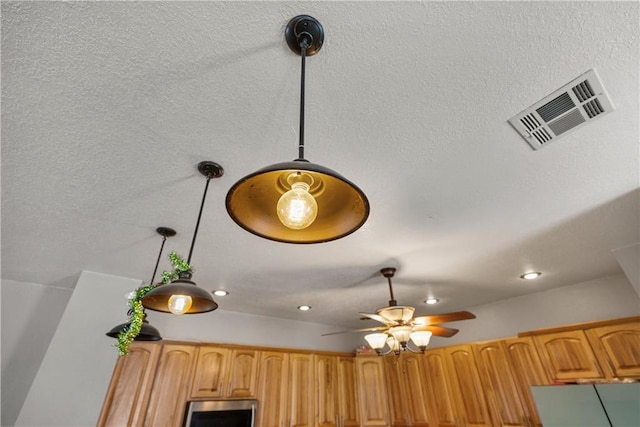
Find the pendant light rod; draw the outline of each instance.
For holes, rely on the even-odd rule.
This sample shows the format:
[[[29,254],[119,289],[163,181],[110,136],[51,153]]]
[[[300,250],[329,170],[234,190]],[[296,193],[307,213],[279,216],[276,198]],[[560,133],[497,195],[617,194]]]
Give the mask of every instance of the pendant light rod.
[[[224,169],[217,163],[210,161],[203,161],[198,164],[198,171],[207,178],[203,195],[197,220],[188,256],[187,263],[190,264],[196,240],[197,236],[208,189],[209,184],[211,179],[221,177],[224,173]]]
[[[160,249],[150,282],[148,283],[151,285],[154,283],[155,277],[161,258],[163,251],[164,245],[167,238],[175,235],[176,231],[170,228],[166,227],[158,227],[155,231],[163,237]]]
[[[297,36],[300,41],[301,59],[301,80],[300,103],[300,115],[299,138],[299,151],[298,160],[304,160],[304,129],[305,107],[305,86],[306,64],[306,52],[310,44],[309,38],[313,41],[313,37],[309,33],[305,32]]]

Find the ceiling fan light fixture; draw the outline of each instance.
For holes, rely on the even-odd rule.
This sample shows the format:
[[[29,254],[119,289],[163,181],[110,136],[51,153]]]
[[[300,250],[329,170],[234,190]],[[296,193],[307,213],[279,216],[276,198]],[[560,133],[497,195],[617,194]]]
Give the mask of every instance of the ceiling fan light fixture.
[[[229,215],[240,227],[260,237],[280,242],[301,244],[320,243],[339,239],[353,233],[365,223],[369,214],[369,202],[363,191],[353,183],[331,169],[310,162],[304,158],[305,59],[319,51],[324,41],[324,28],[315,18],[305,15],[299,15],[290,20],[285,29],[285,38],[290,49],[302,57],[298,158],[292,161],[270,165],[242,178],[231,187],[226,198],[226,207]]]
[[[410,333],[410,338],[413,344],[423,353],[429,343],[432,336],[432,332],[428,331],[415,331]]]
[[[410,339],[412,328],[409,326],[396,326],[390,328],[388,332],[398,342],[402,348],[405,348]]]

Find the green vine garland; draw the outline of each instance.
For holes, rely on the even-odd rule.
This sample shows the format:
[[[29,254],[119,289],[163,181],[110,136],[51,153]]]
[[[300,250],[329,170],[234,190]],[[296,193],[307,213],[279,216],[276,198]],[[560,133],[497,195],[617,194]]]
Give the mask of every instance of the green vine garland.
[[[175,252],[170,252],[168,257],[174,268],[171,272],[163,271],[162,275],[162,279],[160,283],[147,285],[136,289],[129,301],[129,327],[125,326],[119,333],[117,347],[120,355],[126,355],[128,352],[128,348],[131,343],[139,334],[141,330],[145,314],[141,300],[145,295],[158,286],[164,285],[178,278],[181,273],[192,273],[193,269],[184,259]]]

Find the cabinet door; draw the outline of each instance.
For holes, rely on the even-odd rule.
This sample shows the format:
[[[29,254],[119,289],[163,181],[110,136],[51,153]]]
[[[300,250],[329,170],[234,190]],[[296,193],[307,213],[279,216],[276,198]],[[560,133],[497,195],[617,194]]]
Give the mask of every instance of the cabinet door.
[[[621,324],[601,327],[586,330],[586,334],[602,368],[609,371],[607,376],[614,377],[640,377],[640,321],[636,321]]]
[[[427,400],[430,404],[430,413],[432,414],[433,424],[442,427],[453,427],[458,425],[455,411],[454,398],[453,394],[447,379],[445,359],[443,351],[440,349],[427,350],[424,356]]]
[[[513,372],[518,383],[523,398],[526,403],[531,424],[538,426],[542,425],[533,396],[531,392],[531,386],[546,385],[551,384],[544,369],[532,338],[530,337],[520,337],[505,340],[504,342],[510,364],[513,368]]]
[[[356,376],[355,363],[355,359],[351,357],[338,357],[338,406],[340,425],[342,427],[356,427],[360,425],[359,409]]]
[[[390,355],[382,357],[384,368],[384,372],[387,391],[387,395],[389,406],[389,414],[392,426],[403,426],[407,424],[407,420],[405,416],[405,409],[403,404],[405,400],[405,396],[403,394],[401,383],[401,372],[398,359],[395,355]]]
[[[428,379],[424,373],[422,355],[414,354],[405,352],[399,359],[401,371],[403,390],[405,398],[405,410],[409,425],[421,427],[429,426],[429,415],[427,409],[427,399],[425,383]]]
[[[338,393],[337,381],[338,377],[337,372],[337,357],[320,355],[314,356],[316,388],[315,386],[315,403],[317,415],[315,423],[316,427],[336,427],[337,423],[338,411],[337,397]],[[312,383],[308,386],[313,387]]]
[[[552,380],[574,380],[584,378],[605,378],[596,360],[596,357],[586,337],[584,331],[579,330],[561,332],[538,335],[534,336],[534,340],[538,349],[543,364]]]
[[[196,368],[195,368],[191,391],[191,398],[219,398],[224,396],[224,386],[226,379],[229,350],[225,348],[203,345],[197,349]]]
[[[388,426],[389,422],[388,418],[387,395],[385,384],[382,359],[377,356],[356,356],[356,371],[360,404],[361,427],[376,426]]]
[[[170,344],[172,345],[163,345],[156,373],[150,400],[145,419],[145,426],[173,426],[177,427],[182,426],[184,419],[185,403],[189,394],[196,350],[194,346]]]
[[[492,420],[499,426],[519,426],[528,427],[529,423],[528,412],[507,357],[505,345],[500,341],[475,344],[473,348],[477,361],[480,379],[485,391],[489,405]]]
[[[117,427],[122,426],[139,426],[143,425],[145,413],[149,399],[154,376],[161,348],[161,344],[151,343],[135,342],[130,345],[128,354],[118,358],[97,425],[100,427],[107,426]]]
[[[259,408],[258,421],[257,425],[263,427],[283,427],[288,426],[287,421],[287,386],[288,354],[279,352],[273,352],[263,351],[260,356],[258,384],[258,392]]]
[[[471,427],[483,427],[491,425],[484,394],[479,378],[475,359],[470,345],[460,345],[462,346],[449,347],[444,349],[445,358],[447,369],[447,374],[455,399],[458,415],[459,413],[458,421],[461,421],[461,425]]]
[[[234,349],[231,353],[229,373],[228,376],[229,379],[226,397],[249,397],[254,398],[256,395],[256,386],[259,356],[259,351],[244,349]]]
[[[288,375],[289,379],[288,396],[289,403],[288,412],[288,425],[291,427],[312,427],[314,423],[314,390],[316,385],[313,375],[312,355],[308,354],[299,354],[293,353],[289,355],[289,368]]]

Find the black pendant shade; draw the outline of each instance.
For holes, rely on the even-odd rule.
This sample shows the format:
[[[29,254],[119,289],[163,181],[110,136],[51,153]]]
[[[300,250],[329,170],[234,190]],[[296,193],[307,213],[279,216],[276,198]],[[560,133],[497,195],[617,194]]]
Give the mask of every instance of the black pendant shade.
[[[226,204],[229,215],[239,225],[246,230],[261,237],[280,242],[304,244],[327,242],[347,236],[361,227],[367,219],[369,211],[369,203],[363,191],[354,184],[336,172],[326,167],[303,160],[296,160],[267,166],[241,179],[229,191],[226,198]],[[318,215],[314,222],[306,228],[299,230],[287,228],[279,219],[276,212],[276,206],[280,197],[288,190],[286,179],[289,175],[299,172],[309,174],[315,179],[309,191],[318,204]]]
[[[268,239],[281,242],[302,244],[326,242],[345,237],[360,228],[367,220],[370,207],[366,196],[362,190],[338,173],[326,167],[308,162],[304,156],[305,58],[319,52],[324,42],[324,31],[322,25],[313,17],[306,15],[299,15],[290,20],[285,29],[285,38],[290,49],[302,58],[301,74],[299,151],[297,160],[270,165],[242,178],[231,187],[226,198],[226,207],[230,216],[239,226],[256,235]],[[294,192],[294,185],[298,182],[305,182],[306,201],[311,195],[311,201],[296,205],[288,205],[291,213],[280,208],[281,197],[286,193]],[[313,214],[301,213],[313,210]],[[313,205],[315,199],[315,207],[310,208],[309,204]],[[289,222],[290,227],[283,224]]]
[[[158,329],[151,325],[146,319],[146,313],[144,318],[142,326],[140,332],[134,339],[134,341],[154,341],[163,340]],[[130,323],[128,322],[116,326],[106,333],[107,336],[115,338],[118,338],[120,332],[130,327]]]
[[[144,307],[155,311],[168,313],[172,313],[169,307],[169,304],[172,297],[180,296],[189,298],[191,302],[190,307],[178,313],[173,312],[175,314],[195,314],[207,312],[215,310],[218,306],[210,292],[208,292],[199,287],[191,279],[192,275],[188,271],[180,274],[178,279],[166,284],[159,285],[144,296],[141,300]],[[205,187],[195,228],[187,263],[190,264],[196,240],[208,189],[209,183],[211,179],[221,177],[225,170],[217,163],[210,161],[204,161],[199,163],[197,167],[199,172],[207,178]]]
[[[134,341],[155,341],[162,340],[162,338],[159,331],[146,320],[147,316],[145,312],[140,332],[134,339]],[[166,239],[175,235],[176,231],[167,227],[157,227],[156,232],[163,237],[156,263],[151,279],[149,283],[153,283],[160,261]],[[129,321],[118,325],[111,329],[106,335],[117,339],[120,333],[127,330],[131,324]]]
[[[167,284],[158,286],[144,297],[142,301],[145,307],[155,311],[170,313],[168,306],[168,300],[174,295],[187,295],[191,297],[192,301],[191,308],[183,314],[189,314],[202,313],[212,311],[218,308],[218,304],[213,299],[212,295],[208,292],[196,285],[196,283],[190,280],[191,274],[185,273],[179,278]]]

